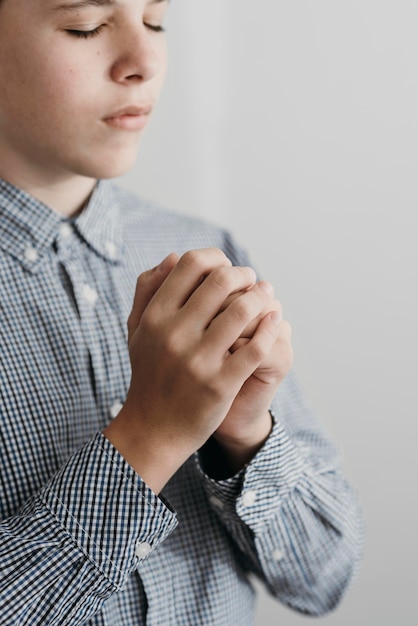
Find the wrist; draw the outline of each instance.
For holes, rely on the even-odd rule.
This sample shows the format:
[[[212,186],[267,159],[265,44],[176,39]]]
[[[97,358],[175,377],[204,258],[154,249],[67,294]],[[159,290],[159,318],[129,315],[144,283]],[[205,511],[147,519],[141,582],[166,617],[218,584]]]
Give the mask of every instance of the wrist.
[[[261,448],[270,435],[273,425],[273,421],[270,412],[266,411],[259,419],[244,427],[237,429],[233,432],[227,432],[223,431],[222,427],[213,435],[224,456],[230,471],[231,475],[241,470],[244,466],[250,462]]]
[[[104,429],[103,434],[124,458],[134,470],[151,489],[158,495],[165,485],[190,455],[188,451],[182,451],[171,442],[164,441],[158,432],[155,436],[148,429],[142,428],[136,415],[132,415],[126,405],[114,420]]]

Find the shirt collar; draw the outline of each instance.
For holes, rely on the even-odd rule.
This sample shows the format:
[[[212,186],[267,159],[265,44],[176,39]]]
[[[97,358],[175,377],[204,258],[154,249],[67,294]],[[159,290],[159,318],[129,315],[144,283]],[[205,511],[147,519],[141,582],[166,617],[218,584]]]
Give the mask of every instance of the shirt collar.
[[[36,272],[49,252],[64,223],[70,222],[76,231],[95,252],[109,262],[116,263],[121,258],[122,230],[120,218],[120,209],[114,187],[109,181],[99,181],[87,205],[79,215],[71,220],[66,219],[29,194],[0,179],[0,247],[19,261],[29,271]]]
[[[82,237],[97,253],[108,261],[116,263],[121,259],[122,235],[121,211],[114,185],[108,181],[99,181],[86,207],[77,217],[73,223],[76,229]]]

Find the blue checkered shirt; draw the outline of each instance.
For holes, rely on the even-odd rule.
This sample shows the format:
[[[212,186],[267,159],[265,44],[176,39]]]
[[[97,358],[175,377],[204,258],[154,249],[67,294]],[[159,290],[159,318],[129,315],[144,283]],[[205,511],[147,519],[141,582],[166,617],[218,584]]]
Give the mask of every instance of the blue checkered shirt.
[[[131,377],[125,329],[138,273],[155,265],[170,252],[212,246],[221,247],[235,264],[249,264],[245,256],[232,242],[227,233],[201,221],[158,209],[108,182],[99,182],[87,207],[75,219],[67,220],[19,189],[0,181],[0,619],[2,625],[182,626],[249,626],[254,621],[254,593],[250,578],[255,574],[278,600],[300,612],[319,615],[336,606],[355,570],[361,543],[361,517],[355,496],[340,471],[337,452],[301,395],[292,373],[282,384],[273,405],[274,425],[271,435],[252,462],[236,476],[220,482],[204,473],[199,453],[191,457],[172,478],[159,498],[154,494],[101,433],[123,403]]]

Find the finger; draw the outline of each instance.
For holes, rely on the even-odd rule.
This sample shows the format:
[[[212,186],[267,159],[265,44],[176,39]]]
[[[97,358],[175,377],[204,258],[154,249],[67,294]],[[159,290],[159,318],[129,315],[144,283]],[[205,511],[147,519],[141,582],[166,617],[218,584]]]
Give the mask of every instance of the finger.
[[[291,343],[291,325],[285,320],[281,320],[277,337],[270,350],[253,373],[258,378],[264,382],[269,383],[283,379],[290,369],[293,362],[293,351]],[[240,338],[230,349],[231,354],[237,351],[241,348],[249,343],[250,338]]]
[[[238,349],[247,344],[250,340],[250,338],[245,337],[241,337],[229,348],[229,352],[232,354],[238,350]]]
[[[229,305],[232,302],[238,297],[248,290],[249,289],[245,289],[240,292],[235,292],[229,295],[225,300],[221,307],[220,306],[219,313],[220,313],[226,309]],[[262,285],[266,283],[266,281],[258,281],[258,283],[257,284],[261,286]]]
[[[159,265],[149,270],[144,272],[138,277],[132,309],[128,321],[128,342],[138,326],[144,311],[155,294],[161,286],[167,277],[176,265],[179,259],[179,255],[175,253],[171,253]]]
[[[272,299],[256,318],[253,319],[241,333],[241,337],[246,337],[251,338],[253,335],[261,320],[265,315],[271,311],[277,311],[283,320],[283,311],[281,303],[276,299]]]
[[[280,329],[282,323],[280,315],[274,310],[263,318],[252,338],[242,341],[238,346],[234,352],[227,357],[224,369],[226,377],[231,377],[232,380],[239,379],[246,381],[268,356],[276,342]]]
[[[214,248],[206,248],[208,249],[192,250],[187,252],[181,257],[173,270],[158,292],[155,305],[160,307],[170,315],[181,308],[208,274],[216,268],[221,267],[231,267],[232,263],[220,249]]]
[[[283,380],[289,371],[293,363],[294,354],[291,342],[291,325],[285,320],[281,323],[278,336],[269,353],[254,373],[255,376],[261,381],[269,384]]]
[[[224,267],[214,268],[195,290],[182,308],[181,313],[182,317],[192,324],[195,329],[204,330],[218,314],[229,294],[244,293],[254,285],[256,280],[256,275],[253,269],[249,267]]]
[[[230,303],[228,307],[220,314],[215,317],[208,328],[204,339],[211,348],[217,347],[220,352],[219,356],[227,352],[241,336],[243,332],[252,321],[258,317],[272,299],[274,293],[271,284],[263,282],[254,285],[249,291],[244,292]]]

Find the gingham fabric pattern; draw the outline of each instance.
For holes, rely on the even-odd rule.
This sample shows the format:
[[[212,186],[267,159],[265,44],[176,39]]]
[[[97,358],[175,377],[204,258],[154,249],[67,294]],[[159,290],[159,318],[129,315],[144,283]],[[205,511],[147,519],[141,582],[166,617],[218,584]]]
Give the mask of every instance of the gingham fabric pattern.
[[[212,246],[221,247],[236,264],[249,264],[245,255],[234,245],[227,233],[199,220],[160,210],[108,182],[99,182],[87,207],[74,220],[67,220],[27,194],[2,181],[0,184],[0,621],[2,625],[182,626],[250,626],[254,618],[254,594],[250,577],[256,574],[279,601],[304,613],[321,614],[336,605],[354,572],[361,548],[361,516],[356,498],[340,471],[337,452],[303,398],[292,373],[282,385],[273,405],[274,428],[264,447],[244,470],[229,480],[215,481],[204,473],[199,453],[188,460],[157,498],[100,432],[123,404],[131,376],[125,329],[138,274],[160,262],[170,252]]]

